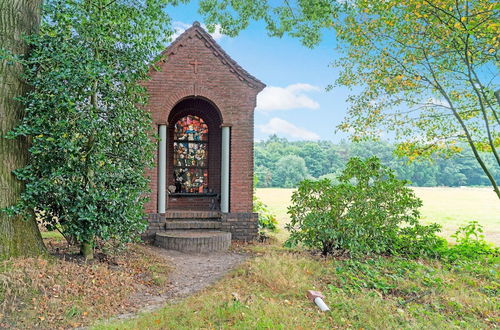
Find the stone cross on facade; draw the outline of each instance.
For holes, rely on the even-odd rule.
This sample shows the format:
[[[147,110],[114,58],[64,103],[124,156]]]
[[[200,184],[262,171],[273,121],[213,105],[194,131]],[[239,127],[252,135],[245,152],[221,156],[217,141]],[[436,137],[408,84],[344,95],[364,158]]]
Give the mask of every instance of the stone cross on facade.
[[[203,63],[199,62],[196,58],[193,62],[189,62],[191,63],[189,64],[194,66],[194,73],[197,74],[198,72],[198,66]]]

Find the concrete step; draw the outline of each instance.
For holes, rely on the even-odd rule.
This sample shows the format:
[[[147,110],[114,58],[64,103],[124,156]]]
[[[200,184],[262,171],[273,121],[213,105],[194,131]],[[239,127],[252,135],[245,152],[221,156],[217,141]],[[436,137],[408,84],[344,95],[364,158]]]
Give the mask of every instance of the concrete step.
[[[192,219],[194,220],[174,220],[168,219],[165,224],[165,230],[184,230],[193,229],[197,230],[208,229],[221,229],[221,221],[198,220]]]
[[[166,249],[184,252],[195,252],[199,253],[221,251],[228,250],[231,244],[231,233],[227,232],[212,230],[206,230],[202,231],[198,230],[170,230],[162,232],[156,232],[155,245]]]

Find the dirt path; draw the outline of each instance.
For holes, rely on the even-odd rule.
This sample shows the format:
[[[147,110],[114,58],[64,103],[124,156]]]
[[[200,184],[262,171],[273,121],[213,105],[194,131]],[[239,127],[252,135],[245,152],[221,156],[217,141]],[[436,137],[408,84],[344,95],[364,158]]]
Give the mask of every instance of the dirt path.
[[[158,253],[166,257],[171,265],[175,267],[170,276],[170,280],[173,287],[167,294],[170,299],[183,298],[201,290],[219,279],[229,271],[246,259],[246,255],[241,253],[229,252],[222,252],[207,254],[189,254],[157,248]]]
[[[123,319],[132,318],[140,312],[150,312],[161,308],[166,302],[170,302],[182,299],[191,295],[203,289],[223,277],[226,273],[240,264],[247,258],[247,254],[235,252],[219,252],[207,254],[189,253],[185,253],[154,247],[149,247],[159,255],[164,257],[169,265],[173,268],[169,278],[169,290],[160,295],[154,295],[143,293],[132,297],[133,303],[143,307],[136,313],[128,313],[117,316],[116,319]]]

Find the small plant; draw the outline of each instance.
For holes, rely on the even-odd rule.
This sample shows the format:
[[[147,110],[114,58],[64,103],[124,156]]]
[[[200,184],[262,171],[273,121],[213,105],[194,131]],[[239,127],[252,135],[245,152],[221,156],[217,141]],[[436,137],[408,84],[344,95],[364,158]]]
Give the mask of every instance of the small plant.
[[[470,259],[488,256],[497,257],[500,255],[500,249],[487,242],[484,238],[482,225],[475,221],[471,221],[465,225],[458,228],[458,230],[450,237],[454,238],[457,244],[451,246],[443,252],[444,257],[451,261],[454,261],[460,259]]]
[[[480,243],[484,242],[483,227],[476,221],[471,221],[465,225],[460,227],[451,237],[455,239],[458,245],[476,245]]]
[[[400,228],[399,234],[394,243],[393,249],[393,253],[417,258],[425,256],[434,258],[442,256],[442,252],[446,250],[448,243],[445,239],[437,236],[436,233],[440,231],[441,227],[439,224],[433,223],[434,224],[426,225],[416,224],[413,226],[404,227]]]
[[[423,204],[407,186],[407,182],[396,178],[392,170],[382,165],[377,157],[367,159],[351,158],[346,167],[338,177],[338,185],[327,179],[316,181],[306,180],[300,183],[298,189],[292,196],[292,205],[288,210],[292,221],[286,226],[291,235],[286,242],[286,246],[293,246],[300,243],[309,248],[320,249],[324,256],[336,250],[344,251],[353,254],[429,254],[444,242],[434,234],[441,228],[437,225],[426,226],[419,224],[419,207]]]
[[[277,221],[275,215],[268,209],[267,205],[262,202],[259,198],[255,196],[254,199],[253,213],[254,212],[259,214],[258,221],[259,229],[263,230],[264,229],[275,231],[277,230]]]
[[[258,223],[259,233],[261,236],[265,236],[265,230],[273,231],[277,231],[277,223],[276,216],[269,210],[267,205],[262,202],[256,195],[255,188],[258,182],[258,178],[254,175],[254,182],[253,205],[253,212],[258,213]]]

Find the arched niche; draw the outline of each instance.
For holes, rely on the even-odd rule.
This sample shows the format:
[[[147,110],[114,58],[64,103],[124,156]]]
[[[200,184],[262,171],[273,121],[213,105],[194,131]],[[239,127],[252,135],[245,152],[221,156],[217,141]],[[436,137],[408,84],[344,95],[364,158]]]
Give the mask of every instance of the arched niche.
[[[207,99],[196,97],[190,97],[182,100],[173,107],[169,114],[167,132],[168,137],[167,170],[168,209],[173,210],[191,209],[196,210],[216,210],[220,209],[219,200],[221,189],[220,173],[221,169],[221,129],[222,119],[219,111],[215,105]]]

